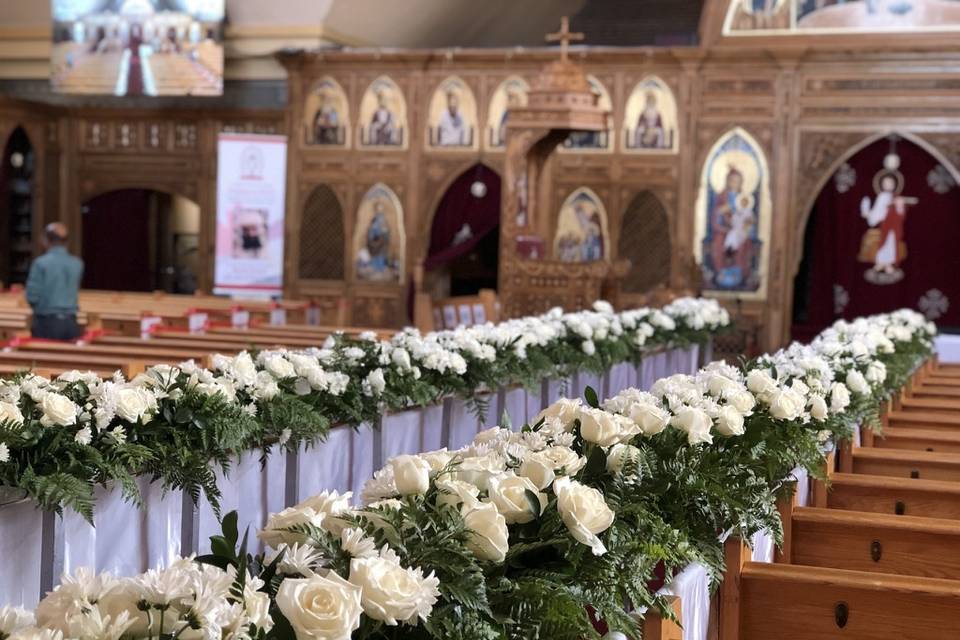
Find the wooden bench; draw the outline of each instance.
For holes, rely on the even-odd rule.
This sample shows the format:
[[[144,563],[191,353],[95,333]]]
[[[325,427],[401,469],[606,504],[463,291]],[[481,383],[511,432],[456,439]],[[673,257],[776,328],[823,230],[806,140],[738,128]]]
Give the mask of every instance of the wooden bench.
[[[859,474],[917,479],[953,481],[960,481],[960,454],[870,447],[860,447],[851,451],[851,468],[840,470]]]
[[[778,638],[793,640],[865,639],[928,640],[955,638],[960,608],[960,582],[933,578],[876,574],[871,572],[794,565],[745,562],[737,571],[741,604],[721,631],[721,640],[770,640]]]
[[[797,508],[792,512],[791,541],[788,561],[793,564],[869,572],[960,580],[960,522],[950,520],[842,511],[833,509]]]

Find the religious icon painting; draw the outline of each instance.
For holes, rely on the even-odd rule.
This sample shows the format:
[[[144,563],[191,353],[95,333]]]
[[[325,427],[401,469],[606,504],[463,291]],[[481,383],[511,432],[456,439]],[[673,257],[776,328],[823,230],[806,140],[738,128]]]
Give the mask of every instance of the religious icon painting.
[[[449,77],[439,84],[434,92],[429,105],[427,137],[426,141],[428,148],[457,149],[478,149],[478,126],[477,105],[473,92],[463,80],[457,77]]]
[[[604,131],[580,131],[571,133],[559,149],[563,151],[594,152],[609,152],[612,148],[612,139],[610,133],[613,129],[613,120],[612,116],[613,108],[612,101],[609,93],[601,81],[593,75],[588,75],[587,79],[593,92],[597,97],[597,105],[609,114],[608,119],[608,129]]]
[[[677,108],[673,93],[665,82],[656,76],[650,76],[643,79],[635,86],[626,103],[623,137],[624,149],[629,152],[640,153],[674,153],[678,152],[677,117]]]
[[[349,138],[350,125],[349,116],[349,104],[345,93],[337,81],[330,77],[324,77],[314,84],[305,101],[303,127],[305,144],[312,146],[348,147],[350,143]]]
[[[724,26],[725,35],[746,35],[761,33],[860,33],[883,32],[946,31],[960,30],[960,1],[956,0],[737,0],[731,3]]]
[[[502,149],[505,145],[506,123],[510,109],[526,106],[529,86],[525,80],[517,76],[511,76],[501,82],[494,92],[490,102],[485,143],[491,149]]]
[[[895,152],[895,138],[891,143],[891,150],[884,159],[883,166],[873,177],[874,198],[865,195],[860,204],[859,214],[869,226],[861,241],[858,260],[872,266],[864,272],[864,279],[875,285],[891,285],[903,279],[904,273],[901,266],[907,255],[907,246],[904,232],[905,220],[910,208],[919,204],[919,198],[904,196],[905,179],[900,170],[900,156]]]
[[[398,283],[404,271],[405,235],[402,206],[395,193],[384,184],[378,183],[369,189],[363,197],[358,209],[353,241],[355,276],[358,281]]]
[[[736,128],[720,138],[707,155],[703,169],[696,209],[696,236],[694,252],[702,267],[704,290],[717,294],[743,298],[762,298],[765,294],[765,279],[772,210],[767,162],[759,145],[744,129]]]
[[[560,209],[554,243],[554,257],[562,262],[581,263],[600,261],[608,258],[609,237],[606,211],[600,198],[590,188],[580,187],[569,195]]]
[[[359,131],[359,146],[367,148],[406,148],[408,139],[407,132],[407,106],[402,92],[397,84],[389,77],[381,76],[373,81],[364,94],[360,103],[358,127]]]

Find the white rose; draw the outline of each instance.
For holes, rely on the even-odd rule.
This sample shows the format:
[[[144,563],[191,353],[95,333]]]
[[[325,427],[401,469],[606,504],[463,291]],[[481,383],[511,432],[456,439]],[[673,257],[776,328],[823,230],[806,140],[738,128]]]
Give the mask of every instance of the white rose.
[[[419,454],[420,458],[427,462],[430,468],[431,473],[434,474],[438,473],[444,469],[450,462],[453,458],[453,455],[445,449]]]
[[[848,352],[856,359],[869,357],[870,352],[867,346],[862,342],[858,340],[851,341],[848,346]]]
[[[712,437],[711,433],[712,421],[708,414],[700,409],[692,407],[683,407],[679,409],[671,420],[671,424],[687,434],[688,444],[693,445],[700,443],[712,443]]]
[[[296,635],[297,640],[350,640],[353,631],[359,628],[362,610],[361,601],[361,587],[354,585],[331,571],[324,577],[319,576],[305,579],[286,579],[281,583],[276,598],[277,606],[290,623]]]
[[[0,422],[9,422],[18,425],[22,425],[24,418],[18,406],[12,403],[4,401],[0,401]]]
[[[495,505],[488,502],[464,509],[463,516],[466,526],[471,531],[466,545],[477,558],[498,563],[503,561],[509,546],[508,538],[509,534],[504,516],[500,514]]]
[[[439,596],[438,585],[439,581],[433,574],[425,578],[421,569],[405,569],[399,563],[394,553],[386,548],[380,557],[356,558],[351,560],[349,581],[361,588],[361,603],[366,616],[393,626],[403,623],[416,624],[418,618],[426,620]]]
[[[577,413],[577,417],[580,421],[580,431],[584,440],[605,447],[615,444],[620,438],[620,430],[618,422],[613,419],[612,415],[599,409],[589,408],[582,408]]]
[[[708,377],[707,388],[712,395],[720,397],[724,396],[724,394],[729,393],[740,387],[739,384],[723,375],[713,374]]]
[[[579,455],[570,448],[562,446],[551,446],[535,454],[551,466],[556,471],[561,472],[566,475],[575,475],[586,463],[586,458]]]
[[[296,375],[296,371],[292,363],[282,356],[278,355],[272,355],[265,361],[265,368],[278,379],[282,379],[292,377]]]
[[[482,456],[467,458],[458,466],[452,476],[456,479],[472,484],[482,491],[487,489],[490,478],[501,473],[505,470],[505,461],[501,456],[492,454]]]
[[[744,390],[731,393],[727,395],[727,402],[738,410],[742,415],[749,415],[752,410],[755,406],[756,400],[751,392]]]
[[[123,388],[118,391],[116,395],[116,414],[121,418],[132,423],[138,423],[154,403],[150,401],[150,395],[147,391],[137,388]]]
[[[596,348],[595,343],[591,340],[587,340],[582,343],[581,348],[584,353],[589,356],[592,356],[596,354]]]
[[[873,361],[868,366],[865,376],[866,380],[875,384],[880,384],[885,381],[887,374],[885,365],[881,362],[877,361]]]
[[[400,455],[390,460],[388,464],[392,468],[397,490],[401,495],[424,494],[429,488],[429,476],[431,469],[430,464],[419,456],[409,455]]]
[[[545,456],[535,453],[527,456],[523,461],[518,471],[520,475],[530,480],[538,489],[543,490],[550,486],[553,482],[555,478],[555,472],[553,466],[553,462]]]
[[[771,395],[769,399],[770,413],[774,418],[786,420],[794,420],[800,417],[805,407],[805,401],[803,397],[791,389],[783,389]]]
[[[823,396],[818,394],[815,394],[811,396],[809,405],[811,416],[816,420],[820,421],[825,420],[828,416],[828,409],[827,404]]]
[[[577,416],[577,413],[581,406],[581,401],[578,399],[570,399],[562,398],[551,405],[539,413],[531,423],[535,425],[542,419],[551,418],[558,418],[565,427],[569,426]]]
[[[317,527],[322,527],[325,514],[318,514],[314,509],[307,507],[302,508],[290,507],[278,513],[271,515],[263,529],[257,533],[257,537],[265,544],[276,549],[282,543],[289,545],[305,543],[306,537],[300,534],[285,530],[296,525],[311,524]]]
[[[870,387],[863,375],[858,370],[850,370],[846,376],[846,385],[851,391],[860,395],[865,395],[870,393]]]
[[[298,509],[312,509],[318,516],[322,516],[321,528],[336,535],[340,534],[348,524],[338,516],[352,513],[350,503],[352,496],[352,492],[346,492],[342,494],[336,491],[324,491],[319,494],[310,497],[294,507]]]
[[[543,513],[548,501],[547,495],[539,491],[537,486],[529,479],[524,477],[510,474],[505,474],[490,479],[488,490],[490,500],[504,517],[507,524],[522,524],[530,522]],[[536,513],[532,512],[532,506],[527,497],[527,492],[535,496],[540,506]]]
[[[444,478],[439,480],[436,485],[439,491],[436,502],[439,504],[446,504],[455,507],[459,507],[462,503],[470,509],[478,503],[479,488],[469,483],[457,480]]]
[[[837,413],[842,413],[849,405],[851,401],[850,393],[847,387],[842,382],[838,382],[833,385],[831,392],[831,410]]]
[[[761,397],[775,392],[779,388],[776,382],[766,371],[759,369],[753,369],[747,375],[747,388],[756,395]]]
[[[634,403],[630,408],[628,417],[636,423],[640,428],[644,435],[651,436],[655,435],[663,431],[669,423],[670,417],[669,412],[662,408],[646,402]]]
[[[716,428],[718,432],[725,436],[738,436],[743,434],[745,430],[743,416],[734,406],[725,406],[720,409],[716,424]]]
[[[75,424],[79,408],[75,403],[65,396],[51,392],[45,394],[40,404],[43,412],[41,423],[45,426],[59,425],[62,426],[69,426]]]
[[[255,365],[248,352],[242,352],[232,359],[232,371],[237,381],[242,385],[246,386],[255,384],[258,372]]]
[[[391,355],[392,361],[397,367],[405,370],[411,368],[411,361],[409,353],[404,348],[398,348],[393,351]]]
[[[614,474],[620,473],[627,462],[634,462],[639,459],[641,451],[633,445],[621,444],[616,444],[607,452],[606,465],[607,471]]]
[[[554,484],[554,491],[557,497],[557,508],[565,525],[576,540],[590,547],[595,555],[602,555],[607,551],[597,535],[611,526],[615,516],[614,512],[608,507],[603,496],[597,489],[589,487],[568,478],[558,478]]]

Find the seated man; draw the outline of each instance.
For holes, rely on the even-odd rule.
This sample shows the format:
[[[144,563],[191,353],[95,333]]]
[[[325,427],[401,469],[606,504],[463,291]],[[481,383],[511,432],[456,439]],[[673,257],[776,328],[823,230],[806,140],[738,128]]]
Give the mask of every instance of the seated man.
[[[46,226],[44,243],[48,250],[35,260],[31,266],[26,284],[26,297],[33,310],[32,337],[61,340],[74,340],[82,334],[75,318],[78,308],[78,294],[83,272],[83,262],[78,258],[69,254],[65,246],[68,232],[64,224],[52,223]]]

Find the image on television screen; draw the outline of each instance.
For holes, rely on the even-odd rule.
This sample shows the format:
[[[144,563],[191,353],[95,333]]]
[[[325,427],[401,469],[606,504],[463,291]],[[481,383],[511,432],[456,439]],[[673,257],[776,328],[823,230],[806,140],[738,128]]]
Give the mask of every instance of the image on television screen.
[[[224,0],[51,0],[53,21],[51,75],[52,90],[62,93],[130,96],[221,95],[223,87],[223,42]]]

